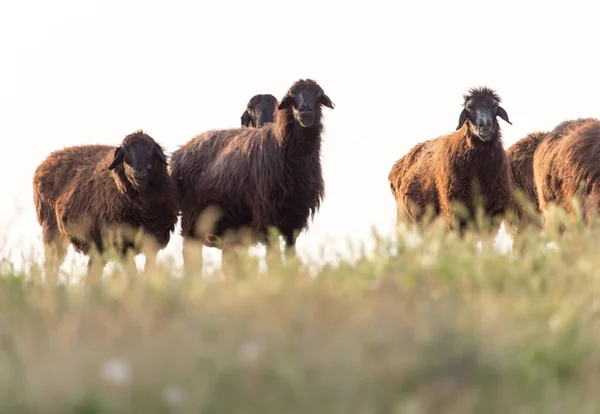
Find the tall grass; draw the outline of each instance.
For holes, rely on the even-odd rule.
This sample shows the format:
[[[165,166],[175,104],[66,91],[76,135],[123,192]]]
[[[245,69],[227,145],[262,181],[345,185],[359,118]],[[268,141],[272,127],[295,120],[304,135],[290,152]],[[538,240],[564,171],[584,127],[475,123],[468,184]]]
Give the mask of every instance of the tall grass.
[[[567,232],[526,230],[518,236],[513,250],[505,254],[493,249],[492,237],[469,233],[461,240],[437,222],[419,235],[409,228],[401,228],[396,241],[376,237],[376,248],[356,261],[322,266],[315,275],[309,273],[310,263],[291,265],[259,274],[250,265],[239,279],[170,277],[180,269],[163,268],[153,274],[131,277],[115,266],[98,286],[75,283],[46,285],[36,262],[21,274],[4,265],[0,270],[0,413],[28,413],[305,413],[594,413],[600,411],[600,300],[597,288],[600,278],[600,225],[581,226],[577,221],[566,223]],[[475,245],[483,237],[481,250]]]

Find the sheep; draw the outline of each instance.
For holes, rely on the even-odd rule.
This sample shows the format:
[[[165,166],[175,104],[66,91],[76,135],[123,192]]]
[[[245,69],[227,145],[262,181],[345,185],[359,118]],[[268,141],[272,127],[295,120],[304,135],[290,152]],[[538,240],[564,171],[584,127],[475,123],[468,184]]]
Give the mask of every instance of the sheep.
[[[458,222],[460,234],[464,234],[469,219],[474,219],[475,207],[473,181],[479,186],[479,194],[484,197],[483,207],[485,214],[492,217],[504,215],[511,198],[511,179],[510,162],[503,147],[500,128],[496,119],[497,115],[512,126],[507,113],[500,105],[501,100],[494,90],[485,87],[470,89],[468,94],[464,95],[463,109],[460,115],[457,130],[453,133],[419,143],[394,164],[388,176],[392,194],[398,206],[398,222],[407,218],[422,226],[427,207],[431,206],[436,216],[442,214],[446,217],[447,229],[453,230],[453,203],[460,202],[468,211],[468,216],[459,218]]]
[[[536,131],[522,138],[509,147],[506,151],[510,161],[513,180],[513,192],[519,192],[525,202],[531,206],[531,214],[526,213],[527,208],[522,205],[518,197],[513,196],[511,208],[512,212],[515,216],[509,221],[513,228],[511,232],[515,233],[518,227],[525,225],[533,225],[537,226],[539,224],[535,215],[540,213],[534,179],[533,162],[534,154],[540,143],[547,134],[547,131]]]
[[[249,127],[258,128],[267,123],[272,123],[274,120],[274,113],[278,103],[277,99],[273,95],[267,94],[259,94],[252,97],[248,103],[246,109],[241,117],[241,123],[242,127]]]
[[[240,239],[226,236],[248,228],[252,234],[250,244],[267,244],[267,253],[272,252],[273,245],[268,240],[270,229],[276,229],[284,238],[287,253],[294,255],[297,235],[308,228],[308,220],[313,218],[321,205],[325,192],[320,156],[323,125],[321,105],[333,109],[334,105],[331,100],[313,79],[300,80],[292,85],[277,107],[274,123],[266,124],[261,128],[251,128],[211,130],[196,136],[172,153],[170,171],[177,187],[177,197],[181,210],[181,230],[184,246],[184,269],[201,266],[201,246],[221,248],[227,254]],[[199,218],[204,212],[207,216],[213,207],[221,214],[211,230]],[[200,241],[198,255],[193,255],[187,247],[193,245],[195,241]],[[225,239],[224,244],[214,242]]]
[[[100,277],[106,262],[101,255],[110,244],[130,260],[124,263],[133,271],[137,271],[133,257],[126,254],[129,248],[137,255],[144,249],[146,257],[145,271],[155,265],[156,254],[168,244],[178,218],[174,187],[167,170],[167,159],[161,146],[150,136],[140,130],[126,136],[119,146],[99,145],[84,145],[69,147],[53,152],[36,168],[33,181],[34,197],[37,219],[41,226],[45,253],[46,277],[52,280],[58,275],[58,270],[64,259],[70,242],[76,251],[88,256],[88,279],[92,281]],[[143,247],[135,242],[140,229],[144,231]]]
[[[573,120],[568,120],[560,123],[541,141],[534,155],[533,161],[534,177],[540,211],[547,217],[549,204],[554,204],[571,214],[575,213],[572,202],[575,198],[580,205],[581,213],[585,223],[589,225],[589,221],[597,213],[600,190],[600,120],[593,118],[580,118]]]

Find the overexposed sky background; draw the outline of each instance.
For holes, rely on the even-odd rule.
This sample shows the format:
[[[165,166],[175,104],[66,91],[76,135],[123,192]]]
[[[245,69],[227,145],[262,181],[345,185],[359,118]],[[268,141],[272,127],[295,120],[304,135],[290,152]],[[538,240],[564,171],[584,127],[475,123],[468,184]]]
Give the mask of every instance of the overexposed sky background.
[[[298,248],[301,253],[315,256],[323,246],[329,254],[344,249],[348,240],[368,240],[373,226],[386,235],[394,229],[395,206],[386,177],[393,163],[418,142],[455,130],[463,94],[472,86],[487,85],[497,90],[514,126],[501,122],[506,147],[533,130],[549,129],[566,118],[600,115],[600,47],[597,22],[600,5],[592,0],[561,2],[529,0],[481,1],[464,0],[406,1],[257,0],[165,1],[140,0],[24,0],[0,2],[0,134],[2,141],[0,224],[5,241],[2,253],[36,250],[41,254],[41,232],[32,203],[32,179],[35,168],[51,151],[70,145],[89,143],[118,144],[125,135],[141,127],[171,152],[205,129],[237,127],[246,103],[255,93],[271,93],[280,99],[291,84],[299,78],[315,78],[336,105],[336,110],[324,109],[325,136],[322,155],[327,197],[309,232],[299,237]],[[177,232],[164,253],[180,260],[181,238]],[[208,257],[219,257],[208,248]]]

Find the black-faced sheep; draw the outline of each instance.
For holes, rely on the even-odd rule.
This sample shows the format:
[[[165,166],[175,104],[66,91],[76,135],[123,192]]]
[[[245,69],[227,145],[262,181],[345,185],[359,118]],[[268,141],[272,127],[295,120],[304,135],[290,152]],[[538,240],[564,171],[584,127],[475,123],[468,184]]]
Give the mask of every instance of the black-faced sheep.
[[[330,99],[314,80],[299,80],[293,84],[278,106],[275,116],[275,122],[259,128],[248,128],[208,131],[195,137],[173,153],[171,159],[171,174],[176,184],[181,214],[182,234],[184,238],[184,260],[187,269],[193,260],[201,264],[201,257],[186,254],[186,244],[198,239],[207,246],[215,247],[214,237],[223,237],[230,230],[250,229],[253,234],[252,243],[266,243],[269,249],[268,235],[271,228],[277,229],[285,239],[287,250],[293,252],[298,232],[307,229],[309,220],[319,208],[324,196],[324,184],[320,157],[322,125],[321,106],[334,107]],[[212,229],[202,227],[199,220],[200,214],[215,206],[221,214]],[[229,243],[222,247],[224,252],[228,250]]]
[[[246,109],[241,117],[241,123],[242,127],[260,128],[263,124],[274,122],[274,114],[278,104],[277,100],[273,95],[267,94],[259,94],[252,97],[248,103]]]
[[[452,224],[454,213],[452,203],[458,202],[468,209],[468,216],[459,218],[459,229],[462,233],[469,221],[473,219],[476,207],[474,197],[478,193],[483,198],[482,206],[488,217],[503,216],[509,205],[511,194],[511,178],[510,163],[502,144],[500,128],[497,121],[497,116],[510,123],[507,113],[500,105],[500,98],[493,90],[485,87],[471,89],[465,97],[456,132],[420,143],[414,147],[393,166],[388,176],[392,193],[397,203],[399,220],[407,216],[413,221],[420,224],[429,205],[435,213],[446,215],[449,230],[453,228]],[[474,181],[479,188],[476,194],[473,187]]]
[[[59,267],[64,260],[69,242],[74,246],[75,250],[89,256],[88,276],[94,280],[101,274],[106,261],[101,256],[110,242],[123,255],[131,248],[137,255],[142,247],[146,256],[146,269],[153,265],[158,251],[167,245],[177,220],[177,208],[174,187],[167,170],[167,161],[161,146],[141,130],[125,137],[120,146],[96,145],[86,145],[70,147],[53,152],[36,169],[33,182],[35,204],[38,222],[42,226],[47,278],[57,277]],[[143,247],[134,243],[140,229],[144,232]],[[128,265],[135,266],[130,260]]]

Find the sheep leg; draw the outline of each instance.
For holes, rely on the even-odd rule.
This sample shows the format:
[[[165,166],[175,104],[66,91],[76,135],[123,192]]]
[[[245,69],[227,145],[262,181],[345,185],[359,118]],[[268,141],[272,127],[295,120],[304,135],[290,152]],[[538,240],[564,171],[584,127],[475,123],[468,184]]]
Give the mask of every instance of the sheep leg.
[[[224,234],[224,243],[222,249],[222,272],[224,276],[233,278],[241,274],[241,258],[238,251],[241,244],[239,230],[229,229]]]
[[[267,266],[267,270],[270,271],[280,268],[283,264],[281,256],[281,249],[280,240],[278,236],[273,240],[269,240],[266,247],[266,253],[265,258]]]
[[[44,231],[43,237],[44,241],[44,259],[45,277],[48,282],[55,283],[58,277],[60,267],[66,255],[68,247],[68,240],[60,235],[57,228],[55,231],[49,230]]]
[[[190,276],[197,271],[201,273],[203,264],[203,244],[196,239],[188,236],[183,237],[183,261],[184,273],[186,276]]]
[[[286,267],[295,268],[298,264],[297,260],[296,243],[296,235],[295,231],[291,230],[287,230],[283,232],[285,243],[285,247],[284,254],[286,262]]]
[[[234,246],[231,244],[224,244],[222,251],[222,261],[221,266],[222,272],[224,277],[235,277],[236,271],[236,254],[234,250]]]
[[[285,242],[286,252],[293,253],[295,253],[296,238],[295,231],[293,230],[289,230],[284,232],[284,238]]]
[[[147,276],[151,272],[155,272],[157,268],[157,256],[158,252],[154,251],[147,251],[145,255],[146,258],[144,266],[144,272]]]
[[[139,271],[136,264],[135,259],[135,255],[130,252],[128,252],[124,257],[122,263],[123,269],[128,277],[138,277],[139,275]]]

